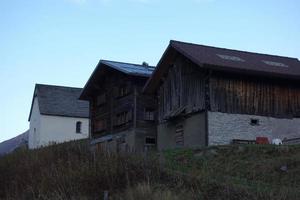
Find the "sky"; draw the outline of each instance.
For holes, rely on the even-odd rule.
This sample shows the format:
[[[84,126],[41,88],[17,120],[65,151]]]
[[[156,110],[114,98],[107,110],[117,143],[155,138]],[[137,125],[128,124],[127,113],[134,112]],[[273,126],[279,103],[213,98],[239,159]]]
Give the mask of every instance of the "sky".
[[[300,0],[294,0],[135,0],[0,0],[0,107],[0,142],[20,134],[29,128],[28,120],[35,83],[80,87],[83,87],[100,59],[104,59],[136,63],[147,62],[151,65],[156,65],[171,39],[213,46],[300,58]]]

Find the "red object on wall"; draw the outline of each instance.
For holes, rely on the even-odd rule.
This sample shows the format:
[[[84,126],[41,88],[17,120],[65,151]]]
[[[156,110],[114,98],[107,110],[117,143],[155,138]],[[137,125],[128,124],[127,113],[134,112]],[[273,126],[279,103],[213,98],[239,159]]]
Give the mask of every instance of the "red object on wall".
[[[256,144],[269,144],[269,141],[267,137],[256,137]]]

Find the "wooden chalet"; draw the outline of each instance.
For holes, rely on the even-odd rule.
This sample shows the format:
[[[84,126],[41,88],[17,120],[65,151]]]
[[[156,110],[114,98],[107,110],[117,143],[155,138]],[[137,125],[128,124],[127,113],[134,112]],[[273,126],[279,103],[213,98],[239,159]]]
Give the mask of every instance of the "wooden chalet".
[[[142,94],[142,90],[145,83],[152,73],[155,67],[149,66],[145,63],[141,65],[103,60],[100,61],[86,84],[79,99],[90,101],[90,117],[92,144],[99,147],[115,151],[123,150],[140,151],[156,148],[156,125],[155,118],[156,102],[153,96]]]
[[[281,139],[300,137],[300,63],[298,59],[293,58],[226,49],[175,41],[171,41],[144,89],[146,94],[155,94],[158,99],[158,149],[162,149],[186,146],[192,147],[210,145],[227,144],[235,140],[252,140],[259,136],[266,137],[270,140],[277,138]]]

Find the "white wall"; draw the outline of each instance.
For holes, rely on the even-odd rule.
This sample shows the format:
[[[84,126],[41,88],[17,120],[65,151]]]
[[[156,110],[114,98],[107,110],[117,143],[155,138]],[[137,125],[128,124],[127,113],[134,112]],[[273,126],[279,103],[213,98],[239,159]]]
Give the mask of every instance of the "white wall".
[[[89,119],[85,118],[81,118],[65,117],[55,116],[41,115],[41,123],[40,140],[38,146],[46,146],[52,143],[59,143],[68,141],[81,139],[88,138],[89,136]],[[79,122],[78,121],[82,122],[81,133],[76,133],[76,122]]]
[[[208,112],[208,127],[209,145],[214,145],[227,144],[231,143],[232,139],[238,139],[255,140],[258,136],[268,137],[270,142],[276,138],[282,139],[287,138],[293,138],[300,137],[300,118],[295,118],[289,119],[261,116],[241,114],[232,114],[216,112]],[[259,119],[259,125],[251,125],[251,119]]]
[[[35,98],[31,116],[30,121],[29,144],[29,148],[32,149],[37,148],[42,146],[46,146],[52,143],[59,143],[74,140],[83,139],[89,137],[89,118],[83,118],[65,117],[57,116],[41,115],[39,111],[38,102],[37,98]],[[81,133],[76,133],[76,122],[82,122]]]
[[[29,134],[28,143],[29,148],[32,149],[37,147],[39,143],[40,139],[40,131],[41,117],[39,109],[38,100],[36,96],[34,99],[34,100],[31,113],[30,122]]]

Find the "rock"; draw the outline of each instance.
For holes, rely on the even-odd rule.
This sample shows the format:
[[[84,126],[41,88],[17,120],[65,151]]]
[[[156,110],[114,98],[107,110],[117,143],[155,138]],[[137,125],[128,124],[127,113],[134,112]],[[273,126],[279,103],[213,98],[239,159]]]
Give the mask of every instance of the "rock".
[[[240,153],[246,152],[245,151],[246,148],[243,146],[238,146],[237,152]]]
[[[196,159],[199,158],[203,157],[204,153],[203,152],[199,152],[193,155],[195,159],[196,157]]]
[[[218,153],[216,149],[210,149],[206,151],[208,152],[204,153],[208,156],[214,156],[218,155]]]
[[[283,172],[287,172],[288,170],[288,169],[287,165],[284,165],[280,167],[280,170]]]

